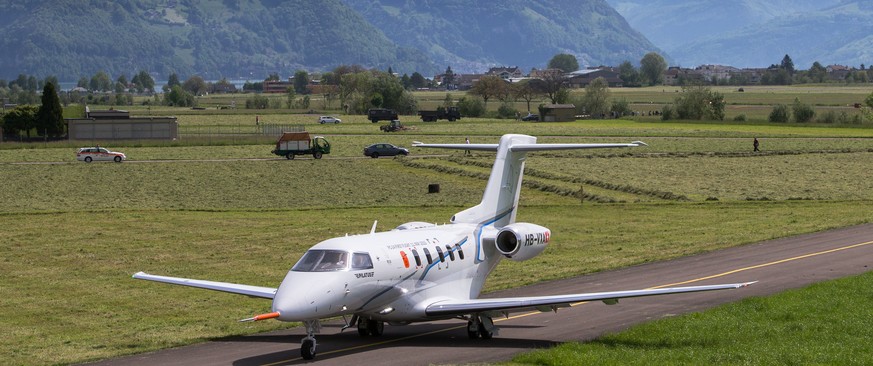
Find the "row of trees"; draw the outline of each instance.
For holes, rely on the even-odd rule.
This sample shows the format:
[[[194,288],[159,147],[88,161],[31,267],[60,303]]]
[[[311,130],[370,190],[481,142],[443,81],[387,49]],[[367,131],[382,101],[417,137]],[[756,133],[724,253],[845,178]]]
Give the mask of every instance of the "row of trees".
[[[57,91],[53,83],[46,83],[44,86],[41,101],[41,105],[38,107],[32,104],[20,105],[3,114],[1,122],[4,133],[21,137],[23,132],[29,139],[31,136],[31,131],[35,130],[43,136],[48,137],[59,137],[65,134],[65,124],[63,118],[63,110],[61,106]]]

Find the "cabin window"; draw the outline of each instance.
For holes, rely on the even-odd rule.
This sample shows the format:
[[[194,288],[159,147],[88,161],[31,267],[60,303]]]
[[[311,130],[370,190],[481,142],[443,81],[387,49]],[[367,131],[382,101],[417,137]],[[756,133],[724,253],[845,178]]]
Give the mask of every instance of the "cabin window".
[[[367,253],[357,252],[352,254],[352,270],[358,270],[373,269],[373,264],[370,255]]]
[[[435,248],[437,252],[440,259],[440,262],[445,262],[445,258],[444,254],[442,250],[438,245],[436,248]]]
[[[348,262],[349,253],[344,251],[332,250],[309,250],[304,255],[292,268],[292,271],[305,272],[324,272],[348,270],[349,266],[349,260]],[[369,255],[362,253],[360,253],[365,255],[369,260]],[[372,268],[372,262],[370,262],[370,268]]]
[[[429,250],[427,248],[423,248],[424,253],[427,260],[428,264],[432,264],[433,262],[432,257]]]
[[[464,254],[462,249],[460,245],[459,244],[455,244],[456,249],[458,253],[459,258],[460,260],[464,260]]]
[[[411,249],[411,251],[415,260],[416,266],[419,267],[423,264],[422,263],[419,255],[416,249]]]
[[[451,247],[452,246],[446,245],[446,251],[451,261],[454,261],[455,259],[454,253]]]

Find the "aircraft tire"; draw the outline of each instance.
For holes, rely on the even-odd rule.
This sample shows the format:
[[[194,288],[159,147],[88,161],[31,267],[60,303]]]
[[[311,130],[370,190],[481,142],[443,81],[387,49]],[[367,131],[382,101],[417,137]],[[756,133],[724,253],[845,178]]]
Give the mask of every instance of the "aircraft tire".
[[[303,359],[310,360],[314,359],[316,352],[315,342],[311,339],[307,339],[302,342],[301,351],[301,356]]]

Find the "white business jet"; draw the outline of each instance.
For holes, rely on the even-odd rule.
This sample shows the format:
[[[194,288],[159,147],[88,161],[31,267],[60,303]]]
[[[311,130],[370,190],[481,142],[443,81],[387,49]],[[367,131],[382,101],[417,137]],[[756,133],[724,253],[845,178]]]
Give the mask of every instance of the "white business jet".
[[[497,331],[491,317],[506,316],[511,312],[535,310],[552,312],[576,302],[597,301],[613,304],[622,298],[740,288],[752,283],[747,283],[561,295],[482,299],[478,297],[488,275],[503,257],[520,262],[535,257],[543,251],[550,240],[550,229],[535,224],[515,222],[526,152],[551,150],[634,147],[645,146],[643,142],[620,144],[536,144],[536,137],[511,134],[502,136],[498,144],[428,144],[413,142],[414,147],[488,151],[496,151],[497,155],[481,203],[454,215],[449,224],[438,225],[421,222],[409,222],[387,232],[376,232],[375,222],[370,233],[329,239],[312,246],[291,269],[277,288],[262,287],[137,273],[134,278],[272,299],[272,312],[255,316],[241,321],[256,321],[274,318],[283,321],[303,322],[307,335],[302,341],[301,354],[304,359],[312,359],[316,354],[315,334],[321,330],[320,319],[341,317],[347,321],[343,329],[356,326],[360,335],[381,336],[385,322],[394,325],[453,318],[466,320],[468,337],[490,339]]]

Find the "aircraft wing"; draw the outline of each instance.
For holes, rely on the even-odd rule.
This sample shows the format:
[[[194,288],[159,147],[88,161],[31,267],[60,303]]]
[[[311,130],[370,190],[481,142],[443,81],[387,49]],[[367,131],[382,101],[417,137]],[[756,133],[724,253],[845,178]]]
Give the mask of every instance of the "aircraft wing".
[[[244,295],[261,298],[273,299],[277,289],[273,288],[211,281],[181,278],[155,275],[148,274],[143,272],[139,272],[133,275],[133,278],[138,279],[160,282],[178,285],[187,286]]]
[[[425,312],[426,316],[439,316],[494,312],[512,312],[533,310],[548,311],[563,307],[569,307],[574,303],[593,301],[603,301],[608,304],[616,304],[620,298],[625,298],[671,294],[731,289],[749,286],[756,282],[744,283],[652,289],[591,293],[545,296],[483,299],[474,299],[462,301],[445,300],[436,302],[427,306]]]

